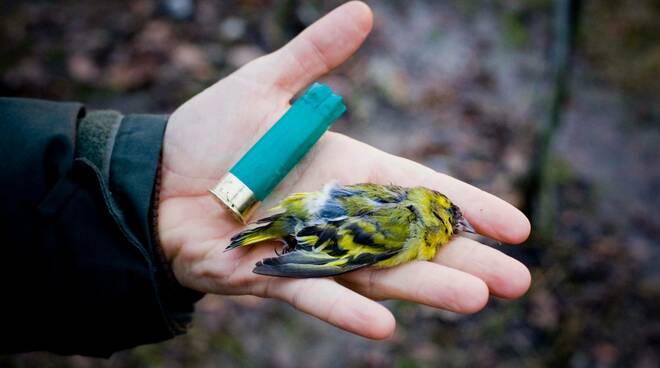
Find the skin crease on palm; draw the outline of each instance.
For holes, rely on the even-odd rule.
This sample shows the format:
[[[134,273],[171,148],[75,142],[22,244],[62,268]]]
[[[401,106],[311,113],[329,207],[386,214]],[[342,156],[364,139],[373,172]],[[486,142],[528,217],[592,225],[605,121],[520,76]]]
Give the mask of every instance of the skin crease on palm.
[[[510,299],[523,295],[530,286],[530,273],[524,265],[499,251],[470,239],[459,237],[442,247],[433,261],[420,261],[385,270],[365,269],[333,278],[293,279],[262,276],[251,272],[257,261],[274,255],[274,243],[223,252],[231,236],[243,228],[213,199],[208,190],[287,109],[293,95],[350,57],[360,46],[372,28],[373,16],[368,6],[360,2],[351,2],[340,6],[312,25],[281,49],[253,61],[188,101],[172,114],[164,139],[158,227],[161,245],[178,281],[183,285],[203,292],[227,295],[248,294],[282,300],[307,313],[353,333],[373,339],[388,338],[395,330],[395,319],[388,309],[373,300],[401,299],[461,313],[475,313],[484,307],[490,295]],[[480,233],[503,242],[515,244],[525,241],[530,231],[530,224],[521,212],[498,198],[460,181],[408,160],[391,155],[340,134],[328,132],[261,206],[254,218],[259,217],[286,195],[295,192],[319,190],[325,183],[336,180],[343,184],[367,182],[429,187],[446,194],[461,208],[468,219]]]

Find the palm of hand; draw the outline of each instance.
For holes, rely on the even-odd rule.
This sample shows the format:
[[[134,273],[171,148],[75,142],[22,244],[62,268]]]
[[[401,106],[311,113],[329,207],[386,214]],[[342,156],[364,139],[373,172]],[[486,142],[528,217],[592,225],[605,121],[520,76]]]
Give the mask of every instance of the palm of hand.
[[[262,276],[251,273],[256,261],[273,255],[273,246],[250,247],[223,252],[231,236],[243,228],[209,195],[208,190],[287,109],[293,93],[344,60],[359,46],[371,27],[371,14],[362,3],[349,3],[332,12],[279,51],[254,61],[187,102],[171,116],[164,142],[158,224],[161,244],[178,280],[185,286],[205,292],[221,294],[250,294],[284,300],[301,310],[354,333],[373,338],[385,338],[393,332],[394,318],[385,308],[369,299],[398,298],[461,312],[475,312],[485,305],[489,292],[509,299],[525,292],[529,285],[529,273],[522,264],[499,252],[469,239],[458,238],[442,248],[433,262],[417,262],[386,270],[363,270],[332,279],[287,279]],[[319,189],[324,184],[333,180],[348,184],[361,182],[394,183],[406,186],[423,185],[443,192],[459,204],[479,232],[506,242],[521,242],[528,236],[529,224],[519,212],[504,202],[473,187],[414,163],[385,153],[336,133],[327,133],[262,206],[257,216],[289,193]],[[332,40],[326,35],[329,28],[335,32]]]

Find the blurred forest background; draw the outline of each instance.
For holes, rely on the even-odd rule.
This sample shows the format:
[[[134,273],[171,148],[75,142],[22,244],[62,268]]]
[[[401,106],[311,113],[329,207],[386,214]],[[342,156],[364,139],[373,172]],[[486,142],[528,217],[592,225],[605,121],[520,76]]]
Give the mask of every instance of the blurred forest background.
[[[386,302],[398,319],[397,333],[388,341],[375,342],[349,335],[275,301],[244,297],[207,297],[199,303],[194,328],[186,335],[164,343],[121,352],[106,360],[36,353],[0,357],[2,367],[209,367],[220,366],[323,367],[548,366],[601,367],[619,366],[660,367],[660,98],[660,2],[651,0],[595,1],[390,1],[369,1],[375,13],[375,28],[365,45],[347,64],[323,79],[345,96],[350,112],[333,128],[384,150],[425,163],[496,194],[527,210],[534,220],[533,238],[523,247],[501,247],[531,268],[534,282],[525,297],[515,301],[492,300],[484,311],[469,317],[402,302]],[[340,2],[336,1],[241,1],[188,0],[8,1],[0,4],[0,95],[83,101],[91,108],[112,108],[127,112],[171,112],[187,99],[255,57],[274,50]]]

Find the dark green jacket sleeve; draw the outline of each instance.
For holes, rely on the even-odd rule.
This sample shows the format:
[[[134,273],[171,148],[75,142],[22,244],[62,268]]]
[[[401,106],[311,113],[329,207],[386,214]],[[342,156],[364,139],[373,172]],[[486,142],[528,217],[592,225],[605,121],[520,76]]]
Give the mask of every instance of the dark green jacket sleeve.
[[[0,246],[2,250],[0,270],[0,289],[2,293],[0,304],[0,353],[46,350],[58,353],[108,356],[116,351],[142,344],[160,341],[184,332],[191,319],[194,304],[202,295],[179,286],[167,273],[154,241],[152,225],[154,189],[159,164],[162,141],[167,121],[166,116],[101,114],[100,118],[89,119],[82,105],[75,103],[59,103],[22,99],[0,98]]]

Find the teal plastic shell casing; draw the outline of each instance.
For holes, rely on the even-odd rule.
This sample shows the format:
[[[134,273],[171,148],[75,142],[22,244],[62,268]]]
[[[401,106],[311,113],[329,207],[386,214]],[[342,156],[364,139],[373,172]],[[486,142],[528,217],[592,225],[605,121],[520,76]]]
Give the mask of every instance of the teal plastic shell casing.
[[[336,94],[326,84],[314,83],[287,111],[248,151],[210,191],[224,205],[243,223],[247,221],[259,203],[265,199],[290,171],[306,154],[328,129],[346,110],[342,97]]]

